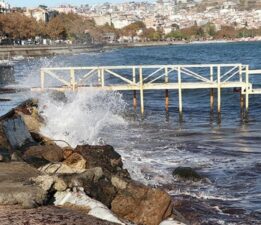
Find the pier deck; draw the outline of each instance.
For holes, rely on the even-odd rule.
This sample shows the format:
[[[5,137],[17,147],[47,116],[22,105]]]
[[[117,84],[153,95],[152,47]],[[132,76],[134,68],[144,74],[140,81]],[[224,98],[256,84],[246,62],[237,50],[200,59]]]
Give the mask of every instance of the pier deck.
[[[210,107],[213,111],[214,103],[214,90],[217,90],[217,112],[221,113],[221,97],[222,89],[227,88],[232,88],[240,91],[240,104],[241,108],[248,112],[249,104],[249,95],[254,94],[261,94],[261,88],[254,88],[255,83],[252,82],[252,76],[261,75],[261,70],[250,70],[248,65],[238,64],[201,64],[199,65],[144,65],[122,66],[108,66],[86,67],[72,67],[50,68],[42,68],[40,75],[41,84],[39,88],[32,88],[32,91],[38,91],[55,90],[64,91],[68,90],[75,91],[81,91],[89,89],[115,91],[133,91],[133,103],[135,108],[137,103],[136,96],[137,90],[140,94],[140,105],[141,113],[144,114],[144,91],[149,90],[165,90],[165,98],[166,110],[168,109],[169,99],[168,90],[178,90],[179,112],[182,113],[182,91],[188,89],[210,89]]]

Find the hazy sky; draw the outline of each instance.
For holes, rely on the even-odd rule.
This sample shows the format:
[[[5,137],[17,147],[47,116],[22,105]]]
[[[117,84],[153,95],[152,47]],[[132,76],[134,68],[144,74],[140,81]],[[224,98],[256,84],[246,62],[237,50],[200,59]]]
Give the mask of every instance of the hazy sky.
[[[114,2],[112,3],[119,2],[123,2],[132,1],[130,0],[91,0],[6,0],[6,2],[10,3],[12,7],[16,6],[20,6],[33,7],[37,6],[41,4],[49,6],[56,6],[62,4],[70,4],[74,5],[87,4],[91,4],[107,2]]]

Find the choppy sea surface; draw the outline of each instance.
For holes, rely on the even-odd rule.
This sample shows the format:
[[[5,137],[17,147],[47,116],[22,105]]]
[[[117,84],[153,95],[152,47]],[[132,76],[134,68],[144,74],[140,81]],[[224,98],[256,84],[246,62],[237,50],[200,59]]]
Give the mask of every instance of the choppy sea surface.
[[[211,115],[209,108],[209,90],[192,90],[183,92],[184,104],[184,113],[182,123],[179,119],[178,110],[178,96],[176,91],[170,91],[169,96],[170,102],[169,113],[164,112],[164,91],[145,91],[145,114],[144,118],[132,109],[132,93],[91,93],[69,96],[69,104],[60,104],[40,97],[42,106],[49,106],[48,110],[42,112],[48,120],[47,126],[41,131],[47,135],[58,136],[65,139],[74,145],[87,142],[91,143],[107,143],[113,145],[124,158],[125,164],[134,178],[148,184],[165,187],[174,196],[189,196],[193,199],[201,200],[211,207],[218,209],[219,214],[208,218],[216,222],[208,224],[260,224],[261,218],[261,95],[250,96],[250,110],[248,120],[243,120],[240,113],[239,94],[230,89],[222,91],[222,120],[219,124],[216,114]],[[102,52],[38,58],[24,59],[14,62],[17,86],[39,86],[39,71],[40,67],[67,66],[115,65],[186,64],[228,63],[240,63],[250,65],[250,69],[261,68],[261,42],[247,43],[190,44],[185,45],[118,49]],[[172,171],[179,166],[186,166],[195,168],[200,174],[206,177],[208,181],[196,182],[181,181],[173,178]],[[1,102],[1,115],[21,101],[31,95],[30,93],[2,94],[0,98],[10,98],[11,102]],[[260,85],[261,81],[259,77],[251,79]]]

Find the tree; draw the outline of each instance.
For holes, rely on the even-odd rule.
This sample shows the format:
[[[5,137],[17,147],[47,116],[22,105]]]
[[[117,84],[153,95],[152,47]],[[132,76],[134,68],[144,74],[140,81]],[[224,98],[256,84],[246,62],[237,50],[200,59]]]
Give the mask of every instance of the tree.
[[[47,35],[52,39],[65,39],[67,34],[66,35],[66,31],[65,26],[61,17],[59,16],[57,16],[50,20],[47,25]]]
[[[123,28],[122,28],[120,33],[125,36],[129,36],[133,37],[136,36],[138,31],[141,30],[145,29],[146,28],[145,24],[141,21],[137,21],[137,22],[132,23]]]

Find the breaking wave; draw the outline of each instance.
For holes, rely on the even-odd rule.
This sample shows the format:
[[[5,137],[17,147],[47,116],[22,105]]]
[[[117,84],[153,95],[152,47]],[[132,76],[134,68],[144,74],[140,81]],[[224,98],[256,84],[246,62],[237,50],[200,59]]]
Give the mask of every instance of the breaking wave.
[[[41,133],[46,136],[50,137],[54,140],[62,140],[68,142],[73,148],[80,144],[102,144],[103,137],[101,133],[106,129],[113,130],[120,126],[121,127],[128,125],[123,116],[127,104],[123,101],[121,93],[115,92],[110,92],[89,90],[91,91],[72,93],[66,93],[63,97],[63,101],[59,101],[49,94],[42,95],[39,99],[39,109],[46,122],[45,126],[41,127]],[[62,144],[60,142],[56,144]]]

